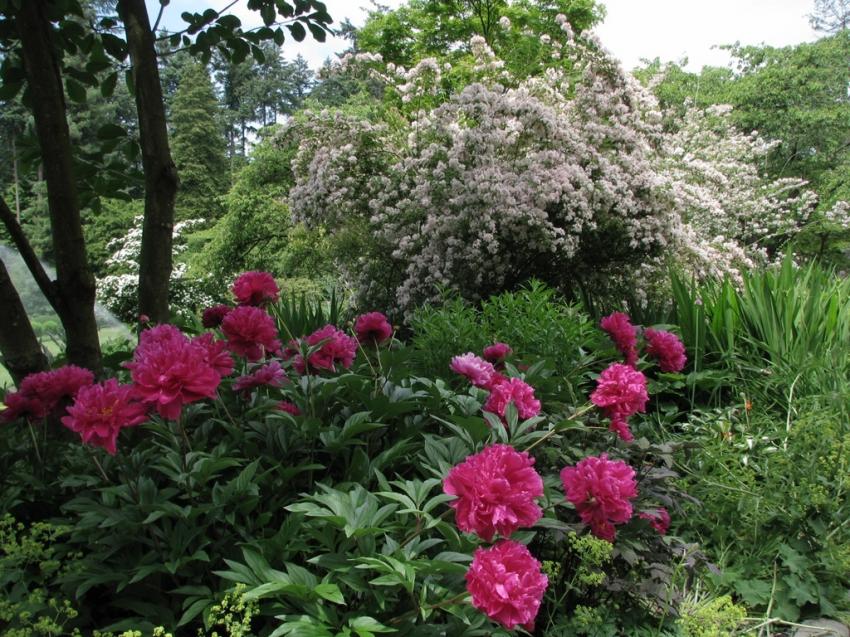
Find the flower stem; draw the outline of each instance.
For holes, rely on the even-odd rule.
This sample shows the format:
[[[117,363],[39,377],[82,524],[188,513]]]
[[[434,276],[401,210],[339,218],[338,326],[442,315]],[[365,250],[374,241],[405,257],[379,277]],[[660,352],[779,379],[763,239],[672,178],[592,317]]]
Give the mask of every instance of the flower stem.
[[[531,450],[542,443],[563,430],[556,426],[525,449],[526,452]],[[591,410],[594,406],[592,404],[588,404],[578,410],[563,421],[560,424],[571,422]]]

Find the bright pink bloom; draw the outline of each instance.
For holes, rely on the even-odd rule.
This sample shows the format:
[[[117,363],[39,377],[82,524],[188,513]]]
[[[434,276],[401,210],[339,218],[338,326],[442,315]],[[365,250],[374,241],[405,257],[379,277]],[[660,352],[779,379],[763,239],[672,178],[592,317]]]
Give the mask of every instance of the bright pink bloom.
[[[473,605],[489,617],[509,630],[519,626],[531,631],[549,580],[541,571],[541,564],[531,554],[525,545],[511,540],[502,540],[492,547],[476,549],[472,563],[466,575],[467,589],[471,595]]]
[[[237,302],[241,305],[259,306],[268,303],[275,303],[279,298],[280,290],[272,275],[266,272],[250,271],[242,274],[233,282],[232,291]]]
[[[220,326],[225,316],[231,312],[233,308],[230,306],[222,304],[218,304],[205,309],[202,314],[202,324],[204,328],[210,329],[215,328]]]
[[[601,319],[600,327],[607,332],[617,348],[625,356],[625,364],[634,367],[637,361],[637,331],[634,325],[631,324],[629,316],[621,312],[615,312]]]
[[[302,355],[298,353],[294,355],[293,365],[297,372],[301,374],[307,373],[307,367],[311,371],[325,370],[336,371],[337,364],[347,369],[351,367],[357,352],[357,341],[331,324],[328,324],[309,335],[305,340],[306,344],[310,347],[320,345],[318,350],[309,355],[306,366]],[[297,348],[298,343],[291,343],[291,348]]]
[[[496,414],[503,419],[508,403],[513,402],[520,418],[524,420],[539,415],[541,408],[541,402],[534,397],[534,389],[522,380],[518,378],[501,378],[501,382],[494,382],[489,396],[482,410]]]
[[[192,342],[201,347],[206,351],[208,363],[222,378],[228,376],[233,372],[234,366],[234,361],[227,349],[228,344],[227,341],[215,339],[212,333],[203,333],[193,338]]]
[[[498,342],[484,348],[483,353],[483,358],[487,361],[495,365],[503,364],[507,356],[512,353],[511,347],[504,343]]]
[[[575,507],[583,523],[589,526],[595,536],[613,543],[616,534],[614,525],[626,523],[632,516],[633,510],[630,500],[638,496],[634,470],[622,460],[611,461],[604,452],[600,457],[589,456],[583,459],[576,466],[563,468],[560,475],[567,498]]]
[[[297,416],[301,415],[301,411],[298,406],[293,403],[289,401],[281,401],[277,403],[277,408],[281,411],[288,413],[294,416]]]
[[[146,406],[132,399],[134,390],[131,385],[120,385],[116,379],[109,379],[102,383],[82,387],[77,394],[74,404],[67,409],[68,415],[61,419],[62,423],[71,430],[79,433],[84,443],[103,448],[113,456],[116,452],[116,443],[119,432],[124,427],[136,426],[148,419]]]
[[[227,339],[228,347],[232,352],[243,357],[252,362],[262,359],[266,352],[273,352],[278,350],[281,345],[277,338],[278,332],[273,318],[264,310],[260,308],[246,305],[235,308],[223,320],[221,326],[222,331]]]
[[[543,495],[543,481],[533,467],[535,461],[527,452],[518,452],[510,445],[496,444],[485,448],[479,453],[470,456],[451,470],[443,483],[444,492],[458,497],[449,504],[456,512],[456,522],[459,529],[465,532],[473,532],[489,543],[496,533],[508,538],[516,529],[533,526],[542,516],[542,511],[535,500]]]
[[[354,328],[358,341],[362,343],[380,344],[391,338],[393,333],[393,329],[386,317],[382,312],[370,312],[359,316],[356,320]]]
[[[597,386],[590,398],[591,402],[602,409],[611,422],[610,429],[619,433],[622,438],[627,441],[632,438],[627,424],[628,418],[636,413],[645,411],[645,406],[649,399],[647,391],[645,376],[640,372],[627,365],[616,363],[605,369],[597,380]]]
[[[23,379],[17,392],[7,394],[4,402],[8,408],[0,412],[0,421],[9,422],[22,416],[32,420],[42,419],[51,414],[66,401],[73,398],[81,388],[90,385],[95,381],[91,371],[72,365],[67,365],[53,370],[31,374]]]
[[[233,385],[233,390],[248,395],[252,389],[262,386],[266,386],[278,388],[282,386],[287,379],[284,371],[281,367],[279,362],[275,360],[257,369],[250,374],[241,376],[237,378]]]
[[[687,361],[684,345],[677,335],[667,331],[649,329],[645,330],[644,335],[646,342],[646,350],[648,357],[657,359],[660,369],[664,372],[681,372]]]
[[[469,352],[462,355],[453,357],[450,366],[451,370],[466,377],[474,386],[489,389],[491,385],[492,379],[496,371],[493,365],[472,353]]]
[[[175,328],[165,325],[143,332],[131,362],[124,364],[131,372],[136,396],[144,402],[153,405],[162,418],[175,420],[179,418],[183,405],[215,396],[221,377],[210,361],[210,351],[203,341],[191,341]],[[171,327],[171,330],[159,329]]]
[[[671,522],[671,518],[667,509],[663,507],[660,507],[652,511],[639,513],[639,517],[650,521],[650,525],[661,535],[666,535],[666,534]]]

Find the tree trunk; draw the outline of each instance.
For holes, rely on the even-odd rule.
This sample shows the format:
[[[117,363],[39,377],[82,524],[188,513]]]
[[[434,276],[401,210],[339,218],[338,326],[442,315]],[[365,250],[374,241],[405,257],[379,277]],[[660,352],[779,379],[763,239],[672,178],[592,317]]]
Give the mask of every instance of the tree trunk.
[[[16,140],[15,133],[13,130],[11,142],[12,160],[13,178],[15,198],[15,208],[16,220],[19,224],[21,220],[20,215],[21,210],[20,205],[19,184],[19,180],[17,163]]]
[[[57,49],[52,41],[51,25],[47,15],[46,0],[31,0],[21,3],[16,22],[31,99],[37,135],[39,142],[47,187],[52,240],[56,261],[57,280],[55,285],[60,317],[66,336],[66,352],[70,362],[90,369],[99,375],[101,369],[101,353],[94,310],[96,286],[88,261],[81,222],[63,88]]]
[[[49,364],[30,323],[20,298],[1,259],[0,261],[0,354],[3,364],[8,370],[17,386],[29,374],[46,370]]]
[[[151,28],[144,0],[118,0],[118,11],[124,24],[133,74],[145,184],[145,210],[140,261],[139,288],[139,312],[146,315],[154,322],[164,323],[169,321],[169,284],[172,268],[172,238],[174,222],[174,203],[179,182],[176,168],[171,156],[168,140],[165,107],[158,68],[154,35]]]

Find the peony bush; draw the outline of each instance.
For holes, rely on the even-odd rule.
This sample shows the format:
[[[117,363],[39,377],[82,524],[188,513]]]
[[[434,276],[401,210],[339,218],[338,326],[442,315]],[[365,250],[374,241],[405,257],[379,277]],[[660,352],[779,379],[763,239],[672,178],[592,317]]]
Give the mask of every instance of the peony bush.
[[[671,482],[674,445],[622,434],[648,405],[648,374],[661,384],[669,374],[657,376],[658,342],[622,315],[615,320],[633,332],[634,360],[621,364],[602,343],[582,384],[568,392],[551,390],[551,372],[508,342],[495,342],[446,362],[443,378],[418,375],[416,349],[397,340],[390,322],[378,312],[363,314],[347,325],[314,325],[308,334],[293,334],[281,317],[272,277],[246,272],[233,285],[235,303],[206,312],[210,330],[193,336],[167,324],[147,328],[115,376],[98,383],[86,371],[68,367],[30,378],[4,398],[6,431],[44,431],[31,437],[38,458],[52,458],[50,513],[69,528],[64,555],[74,562],[61,581],[84,609],[75,620],[83,632],[153,626],[186,633],[211,626],[223,598],[236,595],[253,609],[247,621],[253,634],[367,635],[397,631],[406,634],[500,634],[510,631],[547,635],[566,630],[593,608],[600,618],[616,606],[623,612],[616,624],[672,621],[677,603],[674,569],[695,561],[694,551],[666,533],[683,497]],[[9,512],[31,516],[41,507],[21,494]],[[578,405],[566,395],[575,391],[586,397]]]

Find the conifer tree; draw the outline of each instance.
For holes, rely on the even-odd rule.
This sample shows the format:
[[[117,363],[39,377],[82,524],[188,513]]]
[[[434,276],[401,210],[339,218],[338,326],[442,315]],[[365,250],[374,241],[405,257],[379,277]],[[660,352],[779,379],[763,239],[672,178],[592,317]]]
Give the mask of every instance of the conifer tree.
[[[220,125],[219,108],[208,71],[204,65],[190,64],[184,68],[172,105],[172,150],[180,181],[176,205],[178,218],[185,219],[193,218],[214,219],[219,217],[222,209],[219,199],[226,190],[229,183],[229,172],[225,155],[226,143]]]

